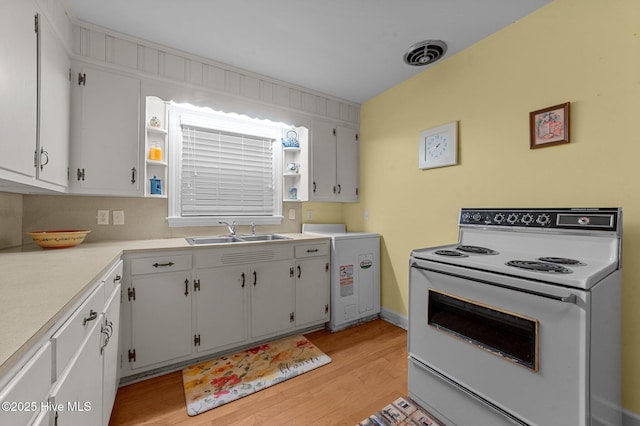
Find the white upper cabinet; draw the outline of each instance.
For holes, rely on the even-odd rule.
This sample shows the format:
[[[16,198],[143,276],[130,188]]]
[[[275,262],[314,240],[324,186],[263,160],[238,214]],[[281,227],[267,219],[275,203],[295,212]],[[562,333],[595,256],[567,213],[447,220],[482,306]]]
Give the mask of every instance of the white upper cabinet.
[[[357,131],[353,128],[335,125],[331,123],[315,123],[311,131],[311,172],[309,196],[309,201],[324,201],[355,202],[359,201],[359,145]]]
[[[32,0],[10,0],[3,2],[0,17],[0,53],[2,57],[0,69],[0,179],[4,188],[19,192],[41,189],[65,192],[68,185],[69,124],[70,112],[70,88],[69,84],[70,60],[64,44],[46,17]]]
[[[40,28],[40,111],[39,144],[36,155],[36,171],[38,179],[64,188],[68,186],[69,146],[70,130],[70,76],[71,66],[70,59],[62,43],[57,36],[48,20],[42,16],[39,20]]]
[[[97,195],[134,196],[142,195],[140,180],[142,176],[140,164],[139,142],[140,92],[140,80],[126,75],[85,65],[75,66],[72,78],[72,129],[70,187],[73,193]]]
[[[21,180],[35,177],[34,156],[36,145],[37,111],[37,43],[36,20],[37,9],[34,0],[3,0],[0,12],[0,171],[0,177]]]

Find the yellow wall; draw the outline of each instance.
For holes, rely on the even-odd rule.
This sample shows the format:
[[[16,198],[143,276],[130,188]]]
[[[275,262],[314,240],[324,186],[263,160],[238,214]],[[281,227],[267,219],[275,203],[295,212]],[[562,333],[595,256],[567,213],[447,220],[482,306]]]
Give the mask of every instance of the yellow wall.
[[[640,262],[636,261],[640,248],[640,165],[640,2],[636,0],[556,0],[549,5],[458,54],[447,59],[365,103],[361,111],[361,203],[344,205],[344,217],[350,229],[381,232],[382,236],[382,303],[385,308],[407,315],[408,260],[411,249],[455,242],[457,238],[457,215],[460,207],[531,207],[622,206],[624,213],[623,309],[622,316],[623,346],[623,405],[627,409],[640,414],[640,284]],[[455,120],[459,122],[459,162],[457,166],[422,171],[418,170],[418,136],[420,131]],[[571,101],[571,144],[529,150],[529,111]],[[364,220],[364,212],[369,211],[369,221]]]

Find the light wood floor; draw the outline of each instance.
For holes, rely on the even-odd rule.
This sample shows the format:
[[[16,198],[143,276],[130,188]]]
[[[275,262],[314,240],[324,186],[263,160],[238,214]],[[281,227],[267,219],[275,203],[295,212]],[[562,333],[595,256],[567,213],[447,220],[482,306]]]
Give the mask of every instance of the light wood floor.
[[[222,425],[348,425],[352,426],[399,397],[407,395],[407,331],[381,320],[372,322],[335,333],[320,331],[308,334],[307,338],[333,359],[331,363],[287,381],[193,417],[187,416],[180,371],[119,388],[110,425],[179,425],[183,426]]]

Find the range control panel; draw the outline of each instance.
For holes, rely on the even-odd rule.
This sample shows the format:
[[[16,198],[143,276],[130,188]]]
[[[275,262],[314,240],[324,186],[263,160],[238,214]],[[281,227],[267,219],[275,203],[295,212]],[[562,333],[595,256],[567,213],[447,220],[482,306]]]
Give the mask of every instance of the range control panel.
[[[459,224],[463,226],[489,226],[531,228],[574,229],[601,231],[619,231],[622,213],[620,208],[592,208],[540,209],[509,209],[463,208],[460,213]]]

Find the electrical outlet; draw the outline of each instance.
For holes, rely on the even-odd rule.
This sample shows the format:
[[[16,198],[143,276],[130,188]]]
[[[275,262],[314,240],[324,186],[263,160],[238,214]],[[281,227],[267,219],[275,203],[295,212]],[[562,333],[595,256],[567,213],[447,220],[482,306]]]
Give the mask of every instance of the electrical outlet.
[[[109,223],[109,210],[98,210],[97,213],[97,224],[100,225],[108,225]]]
[[[295,220],[296,214],[296,213],[295,209],[289,209],[289,220]]]
[[[313,218],[313,212],[312,210],[308,210],[307,213],[307,220],[312,220]]]
[[[124,217],[124,211],[122,210],[115,210],[112,212],[113,216],[113,224],[116,225],[124,225],[125,222]]]

